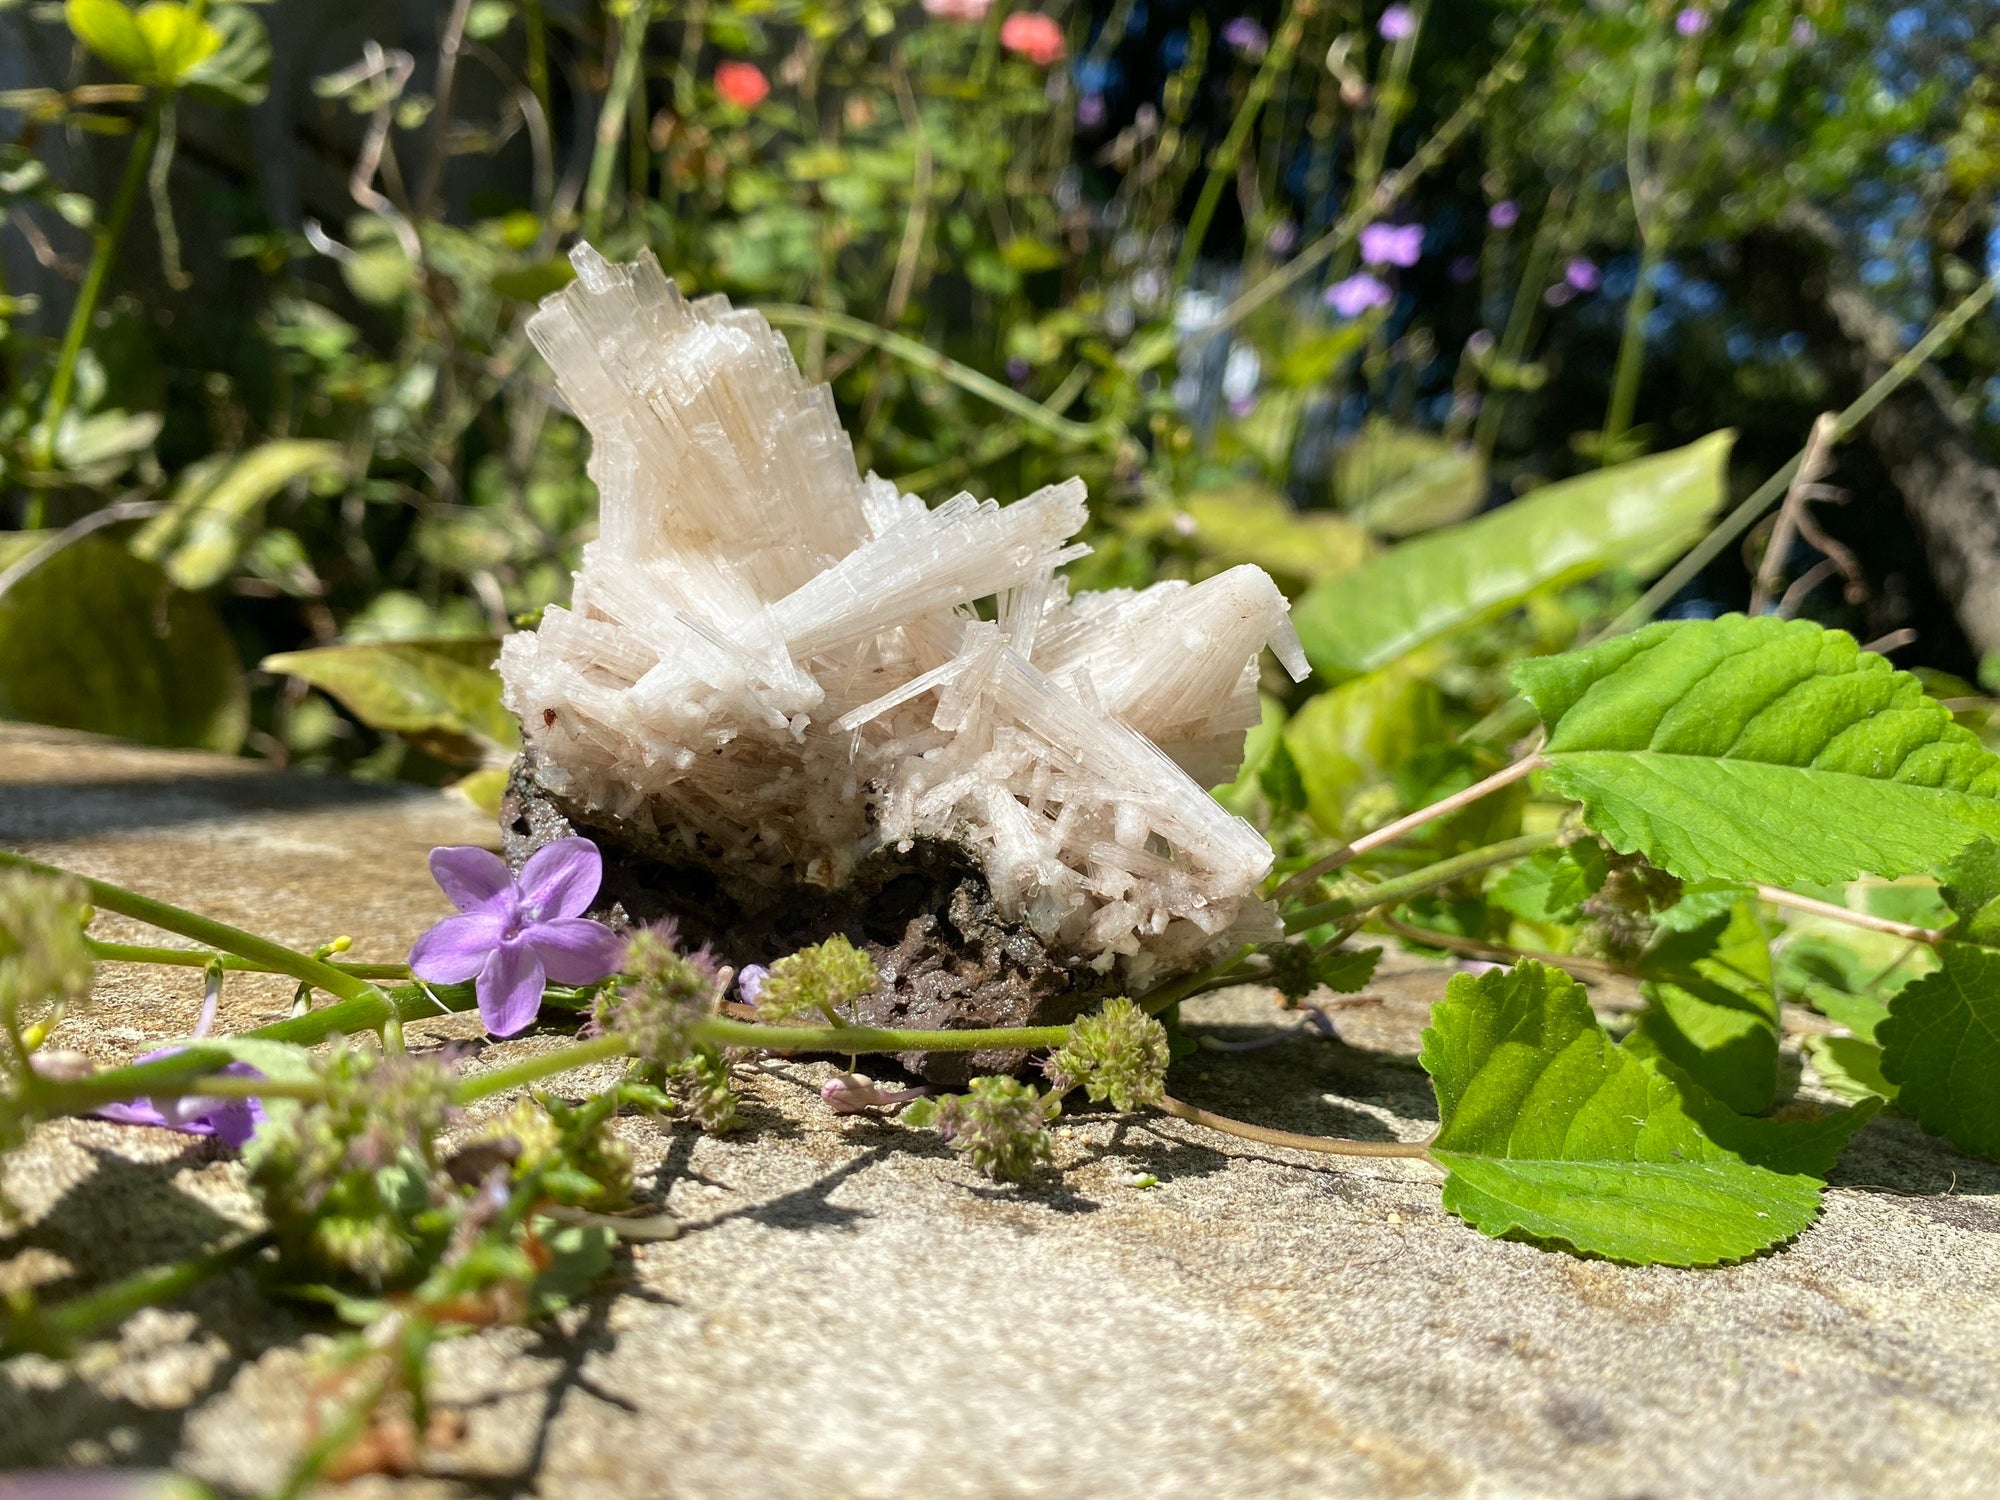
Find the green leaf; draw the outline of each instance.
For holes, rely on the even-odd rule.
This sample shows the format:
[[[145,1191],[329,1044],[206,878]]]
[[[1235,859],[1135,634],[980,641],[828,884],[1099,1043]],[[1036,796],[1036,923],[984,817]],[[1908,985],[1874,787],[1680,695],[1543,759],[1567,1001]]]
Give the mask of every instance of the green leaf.
[[[240,746],[247,727],[247,689],[235,645],[211,602],[176,589],[158,567],[101,538],[91,537],[62,548],[16,581],[0,599],[0,717],[95,732],[157,745],[197,747],[232,753]],[[28,532],[0,539],[0,568],[22,560],[49,537]]]
[[[1939,873],[1942,881],[1941,895],[1957,919],[1953,929],[1954,935],[1966,941],[2000,948],[2000,843],[1981,837],[1962,851]]]
[[[1248,731],[1237,776],[1231,782],[1213,789],[1212,794],[1224,807],[1240,816],[1251,817],[1261,809],[1266,800],[1260,781],[1282,742],[1282,732],[1287,716],[1282,701],[1269,694],[1260,694],[1260,722]]]
[[[1357,798],[1376,787],[1388,798],[1375,810],[1391,817],[1402,808],[1386,785],[1397,767],[1441,736],[1442,703],[1437,686],[1415,673],[1398,666],[1347,681],[1309,700],[1283,728],[1283,741],[1303,783],[1307,808],[1315,823],[1329,835],[1346,837],[1359,830],[1369,810]]]
[[[1739,899],[1732,911],[1690,930],[1664,932],[1641,959],[1642,991],[1648,1003],[1626,1045],[1634,1051],[1658,1053],[1739,1115],[1764,1115],[1776,1099],[1780,1037],[1778,1005],[1772,990],[1769,938],[1751,901]]]
[[[1314,966],[1315,976],[1321,985],[1336,993],[1346,994],[1360,992],[1370,982],[1379,963],[1383,951],[1379,946],[1361,949],[1336,948],[1319,954]]]
[[[1254,563],[1282,577],[1312,583],[1350,573],[1364,558],[1368,544],[1365,534],[1348,519],[1330,512],[1301,513],[1280,493],[1251,481],[1190,493],[1180,501],[1179,508],[1195,525],[1195,539],[1205,553],[1225,565]]]
[[[1402,544],[1334,583],[1314,588],[1298,601],[1292,614],[1309,658],[1320,673],[1338,681],[1377,668],[1459,629],[1505,613],[1539,591],[1573,584],[1618,565],[1642,574],[1655,570],[1698,536],[1725,493],[1725,468],[1732,435],[1724,431],[1678,450],[1553,484],[1486,515]]]
[[[232,461],[224,457],[196,465],[184,474],[165,508],[131,539],[134,554],[162,563],[169,577],[182,588],[199,591],[221,581],[232,569],[242,548],[257,530],[257,513],[266,501],[291,482],[310,475],[341,472],[345,467],[340,448],[330,442],[279,440],[260,445]]]
[[[1877,1029],[1883,1078],[1898,1087],[1897,1106],[1915,1117],[1927,1132],[1942,1135],[1967,1153],[2000,1160],[2000,951],[1954,942],[1939,944],[1940,968],[1905,987],[1891,1002],[1889,1015]]]
[[[150,54],[147,81],[166,86],[178,85],[222,46],[223,37],[217,28],[201,17],[192,7],[169,0],[155,0],[140,7],[133,18]]]
[[[1897,1086],[1889,1082],[1881,1070],[1882,1047],[1860,1037],[1819,1035],[1804,1038],[1803,1046],[1825,1088],[1837,1096],[1858,1102],[1874,1099],[1894,1103],[1899,1093]]]
[[[1571,923],[1579,918],[1581,904],[1604,886],[1609,867],[1602,850],[1594,840],[1582,839],[1571,845],[1542,851],[1512,867],[1487,894],[1490,901],[1524,920],[1537,923]]]
[[[1790,1106],[1778,1117],[1743,1116],[1709,1094],[1684,1073],[1660,1059],[1647,1059],[1647,1065],[1680,1089],[1684,1110],[1710,1140],[1754,1165],[1776,1172],[1825,1178],[1855,1134],[1878,1112],[1882,1101],[1874,1097],[1856,1100],[1856,1107],[1820,1111],[1809,1105]]]
[[[1692,1119],[1673,1080],[1616,1046],[1597,1023],[1578,984],[1559,970],[1525,960],[1511,970],[1453,977],[1426,1030],[1421,1062],[1436,1084],[1441,1124],[1430,1153],[1450,1174],[1444,1189],[1444,1206],[1490,1235],[1518,1234],[1618,1260],[1692,1266],[1744,1258],[1801,1232],[1816,1215],[1821,1184],[1814,1177],[1757,1167],[1709,1138]]]
[[[2000,833],[2000,762],[1911,676],[1857,647],[1851,636],[1800,620],[1727,616],[1719,620],[1662,623],[1584,650],[1518,664],[1513,681],[1540,713],[1546,728],[1544,787],[1583,803],[1586,821],[1621,852],[1637,851],[1682,879],[1777,884],[1844,882],[1863,872],[1892,876],[1937,868],[1982,832]]]
[[[1341,506],[1370,531],[1400,537],[1458,522],[1477,511],[1486,493],[1486,467],[1476,450],[1451,443],[1431,434],[1377,420],[1336,456],[1335,487]]]
[[[220,47],[186,74],[183,85],[190,96],[204,103],[228,107],[249,107],[261,103],[268,94],[272,49],[263,21],[246,5],[221,5],[212,10],[209,17],[220,37]]]
[[[444,759],[468,763],[485,759],[494,750],[512,751],[519,743],[518,725],[501,701],[501,680],[492,665],[499,647],[496,640],[473,638],[346,645],[275,655],[260,663],[265,671],[295,675],[333,696],[370,727],[400,734]]]
[[[151,49],[131,10],[119,0],[67,0],[64,9],[65,20],[73,34],[104,62],[131,78],[149,79],[152,60]]]

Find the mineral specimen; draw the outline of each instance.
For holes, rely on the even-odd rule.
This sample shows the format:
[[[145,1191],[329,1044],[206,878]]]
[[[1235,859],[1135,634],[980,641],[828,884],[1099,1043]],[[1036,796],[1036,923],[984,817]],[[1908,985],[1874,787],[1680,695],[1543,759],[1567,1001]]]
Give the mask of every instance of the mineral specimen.
[[[607,845],[606,889],[639,918],[670,911],[735,959],[772,958],[787,944],[850,929],[883,968],[884,995],[862,1018],[949,1025],[1006,1024],[1080,1009],[1092,992],[1144,985],[1279,929],[1257,887],[1273,859],[1265,840],[1204,790],[1233,776],[1257,709],[1257,657],[1267,642],[1296,678],[1306,671],[1284,598],[1261,569],[1240,566],[1203,581],[1071,596],[1056,570],[1088,549],[1068,543],[1087,518],[1081,480],[1051,486],[1006,506],[963,494],[934,508],[856,467],[827,387],[807,385],[783,341],[758,314],[713,297],[686,303],[650,255],[621,267],[580,246],[573,285],[544,301],[528,330],[591,436],[602,523],[577,576],[573,604],[505,642],[500,669],[527,742],[506,809],[514,854],[573,829]]]

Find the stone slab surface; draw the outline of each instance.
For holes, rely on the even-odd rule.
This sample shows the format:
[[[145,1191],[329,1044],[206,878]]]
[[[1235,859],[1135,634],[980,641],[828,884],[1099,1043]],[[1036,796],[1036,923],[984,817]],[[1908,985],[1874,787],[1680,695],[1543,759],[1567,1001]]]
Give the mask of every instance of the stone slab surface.
[[[750,1132],[717,1141],[653,1120],[622,1120],[649,1195],[687,1221],[680,1241],[636,1249],[621,1279],[547,1328],[483,1332],[439,1352],[438,1391],[465,1434],[417,1479],[357,1481],[352,1495],[738,1496],[1986,1496],[2000,1484],[2000,1168],[1959,1157],[1899,1119],[1871,1122],[1841,1167],[1821,1221],[1784,1251],[1723,1271],[1637,1270],[1484,1239],[1440,1210],[1435,1173],[1417,1162],[1318,1159],[1214,1136],[1175,1120],[1081,1116],[1058,1131],[1060,1172],[1024,1189],[988,1186],[926,1134],[826,1113],[815,1092],[824,1064],[772,1063],[747,1078]],[[270,774],[239,763],[0,728],[0,842],[303,944],[351,932],[357,957],[392,958],[445,909],[422,864],[433,843],[492,839],[476,815],[442,795]],[[0,1367],[0,1468],[89,1463],[170,1464],[241,1494],[268,1490],[305,1433],[300,1414],[332,1329],[307,1312],[271,1307],[239,1276],[129,1323],[70,1368],[27,1357]],[[163,1132],[71,1121],[43,1128],[6,1168],[5,1185],[28,1219],[0,1242],[0,1292],[29,1285],[54,1295],[217,1241],[255,1213],[226,1154]],[[1284,1128],[1410,1139],[1434,1123],[1430,1088],[1408,1059],[1443,972],[1403,962],[1343,1017],[1351,1047],[1312,1038],[1251,1052],[1204,1051],[1176,1071],[1175,1090],[1194,1102]],[[186,1031],[199,1001],[195,975],[105,968],[97,1006],[58,1038],[111,1060]],[[1216,1040],[1247,1039],[1282,1021],[1265,994],[1244,990],[1206,1000],[1194,1019]],[[231,980],[224,1017],[238,1027],[284,1013],[286,986]],[[472,1067],[558,1044],[551,1034],[486,1047]],[[412,1029],[412,1038],[473,1037],[456,1018]]]

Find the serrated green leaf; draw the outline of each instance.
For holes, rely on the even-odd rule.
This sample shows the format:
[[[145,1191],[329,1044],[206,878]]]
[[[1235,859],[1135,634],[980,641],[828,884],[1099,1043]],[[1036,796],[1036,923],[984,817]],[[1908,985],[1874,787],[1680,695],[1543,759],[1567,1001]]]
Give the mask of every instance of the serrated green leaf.
[[[1384,666],[1430,642],[1516,607],[1537,591],[1574,584],[1617,565],[1648,574],[1698,536],[1725,493],[1724,475],[1732,434],[1724,431],[1677,450],[1553,484],[1486,515],[1400,545],[1339,580],[1309,590],[1294,606],[1293,619],[1315,670],[1337,681]]]
[[[1359,992],[1370,982],[1379,963],[1383,951],[1379,946],[1362,949],[1337,948],[1321,954],[1314,966],[1315,975],[1323,986],[1336,993],[1346,994]]]
[[[97,536],[66,545],[18,579],[0,599],[0,717],[101,733],[155,745],[197,747],[233,754],[247,731],[247,687],[234,642],[211,602],[176,589],[158,567]],[[48,539],[44,533],[23,533],[0,538],[0,568],[21,560]]]
[[[210,587],[227,576],[254,530],[259,509],[289,482],[315,474],[340,472],[344,466],[341,450],[331,442],[280,440],[264,443],[233,460],[223,457],[194,466],[180,479],[166,507],[133,536],[130,546],[135,554],[160,563],[178,586],[195,591]]]
[[[1957,942],[1939,944],[1940,967],[1898,992],[1876,1034],[1882,1046],[1881,1069],[1886,1080],[1898,1087],[1897,1106],[1917,1119],[1927,1132],[1943,1136],[1967,1153],[2000,1160],[2000,951]]]
[[[1940,873],[1942,897],[1955,916],[1954,935],[1962,940],[1989,946],[2000,946],[2000,844],[1989,838],[1980,838],[1961,851]]]
[[[1656,1052],[1739,1115],[1763,1115],[1773,1106],[1778,1081],[1779,1011],[1772,989],[1769,939],[1752,902],[1739,899],[1731,911],[1693,929],[1663,933],[1639,961],[1647,1005],[1626,1045],[1637,1052]]]
[[[1664,1074],[1680,1091],[1684,1110],[1710,1140],[1754,1165],[1777,1172],[1825,1178],[1855,1134],[1879,1111],[1882,1101],[1875,1097],[1857,1099],[1854,1107],[1817,1111],[1811,1106],[1790,1107],[1783,1117],[1754,1117],[1736,1113],[1679,1070],[1660,1059],[1645,1059],[1648,1066]]]
[[[1488,892],[1488,900],[1524,920],[1537,923],[1569,923],[1577,920],[1582,903],[1603,887],[1609,868],[1601,847],[1587,838],[1568,846],[1541,851],[1511,868]]]
[[[1821,1184],[1814,1177],[1755,1166],[1708,1138],[1687,1111],[1675,1082],[1614,1044],[1597,1023],[1578,984],[1559,970],[1525,960],[1511,970],[1453,977],[1424,1034],[1423,1065],[1436,1083],[1441,1123],[1430,1153],[1451,1174],[1444,1188],[1444,1206],[1490,1235],[1517,1234],[1628,1262],[1703,1265],[1744,1258],[1801,1232],[1816,1215]]]
[[[417,641],[389,641],[315,649],[272,656],[261,662],[265,671],[295,675],[330,694],[370,727],[397,733],[450,760],[477,761],[493,750],[510,750],[518,745],[518,725],[502,703],[500,678],[492,666],[499,644],[489,638]]]
[[[1911,678],[1842,633],[1806,621],[1734,615],[1715,620],[1659,624],[1584,650],[1520,663],[1513,678],[1546,725],[1544,786],[1582,803],[1588,824],[1622,852],[1637,852],[1683,879],[1776,884],[1844,882],[1863,872],[1891,876],[1937,868],[1983,832],[2000,833],[2000,761]]]

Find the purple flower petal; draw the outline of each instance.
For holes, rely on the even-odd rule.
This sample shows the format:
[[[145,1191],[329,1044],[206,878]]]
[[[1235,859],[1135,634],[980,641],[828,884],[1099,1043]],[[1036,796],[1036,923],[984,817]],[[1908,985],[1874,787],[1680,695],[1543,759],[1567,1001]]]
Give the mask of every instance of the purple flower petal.
[[[493,852],[473,846],[434,847],[429,857],[430,870],[443,892],[461,912],[471,912],[484,906],[512,885],[512,877],[504,860]]]
[[[1393,299],[1390,290],[1379,278],[1362,271],[1328,287],[1324,295],[1325,301],[1342,317],[1351,318],[1356,317],[1371,308],[1385,305]]]
[[[596,896],[602,877],[602,857],[596,845],[586,838],[574,837],[553,842],[536,851],[524,864],[517,880],[530,920],[581,916]]]
[[[1410,7],[1402,4],[1394,4],[1385,9],[1378,21],[1378,33],[1386,40],[1397,42],[1407,39],[1415,34],[1417,25],[1415,13]]]
[[[762,987],[769,974],[768,967],[751,963],[739,971],[736,981],[738,992],[743,1002],[752,1005],[757,1004]]]
[[[549,979],[561,984],[578,985],[593,983],[617,971],[627,939],[602,924],[583,917],[560,917],[532,924],[522,934],[539,955]]]
[[[492,950],[478,976],[477,1009],[490,1034],[499,1037],[510,1037],[527,1028],[536,1018],[547,978],[541,958],[526,938],[505,940]]]
[[[444,919],[418,938],[409,953],[409,965],[416,977],[435,983],[459,983],[478,975],[487,958],[502,939],[504,928],[500,914],[477,912]]]
[[[163,1128],[194,1136],[213,1136],[234,1150],[243,1147],[266,1117],[259,1099],[224,1099],[190,1096],[160,1100],[145,1098],[104,1105],[90,1112],[96,1117],[117,1123]],[[248,1063],[233,1062],[219,1070],[225,1076],[257,1078],[264,1076]],[[157,1049],[136,1060],[142,1063],[176,1055],[182,1049]]]

